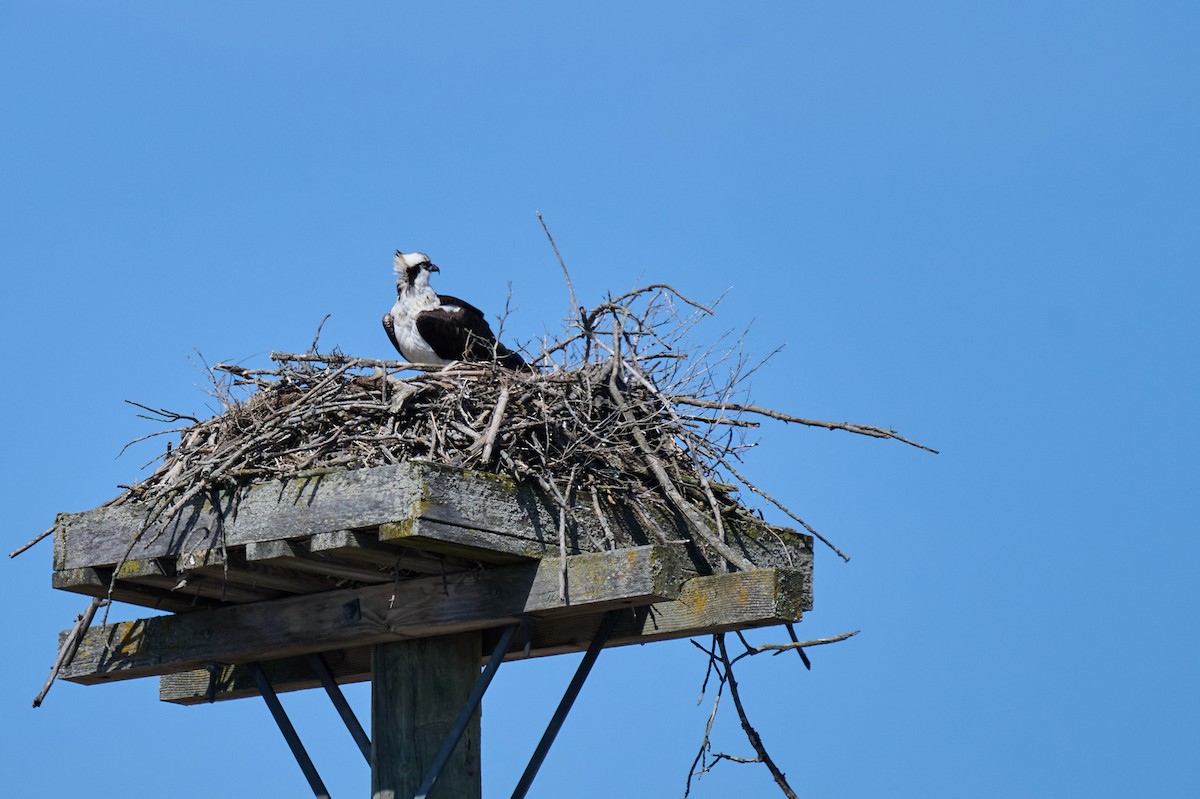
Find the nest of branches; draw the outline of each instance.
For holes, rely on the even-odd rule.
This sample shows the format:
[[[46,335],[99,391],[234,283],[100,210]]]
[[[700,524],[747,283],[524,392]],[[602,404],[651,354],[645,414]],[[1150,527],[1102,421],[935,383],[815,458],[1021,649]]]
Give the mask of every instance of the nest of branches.
[[[735,568],[752,567],[724,539],[728,518],[755,513],[737,498],[740,487],[777,506],[820,539],[829,543],[793,512],[743,476],[737,465],[748,444],[744,434],[764,417],[917,444],[879,427],[799,418],[745,402],[746,379],[757,369],[736,344],[721,349],[688,347],[687,333],[713,310],[688,299],[668,285],[656,284],[618,296],[586,312],[581,307],[558,340],[544,340],[531,368],[514,372],[492,363],[457,363],[434,369],[411,364],[317,353],[271,355],[276,368],[253,370],[221,363],[211,369],[224,412],[205,421],[139,405],[159,421],[193,423],[151,435],[180,433],[178,444],[167,448],[155,472],[115,501],[152,503],[154,518],[170,519],[199,494],[267,479],[311,475],[334,469],[357,469],[417,459],[502,474],[534,482],[557,501],[564,521],[583,510],[575,506],[576,491],[585,488],[591,497],[618,496],[637,507],[664,506],[683,515],[702,540]]]

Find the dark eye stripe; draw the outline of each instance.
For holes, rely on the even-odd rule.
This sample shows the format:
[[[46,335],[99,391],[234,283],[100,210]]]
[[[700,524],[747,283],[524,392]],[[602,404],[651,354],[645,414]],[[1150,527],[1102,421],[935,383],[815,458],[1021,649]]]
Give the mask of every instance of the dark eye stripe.
[[[409,283],[415,282],[415,279],[421,270],[419,266],[410,266],[407,271],[407,279]]]

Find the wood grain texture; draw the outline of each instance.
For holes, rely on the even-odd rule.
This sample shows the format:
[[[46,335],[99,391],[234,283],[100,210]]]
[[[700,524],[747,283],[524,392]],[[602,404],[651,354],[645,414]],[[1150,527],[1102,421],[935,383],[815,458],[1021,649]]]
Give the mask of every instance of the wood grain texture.
[[[331,556],[311,553],[307,543],[280,540],[263,542],[252,542],[246,546],[246,558],[250,562],[324,576],[336,580],[367,584],[374,584],[394,580],[393,569],[342,562]]]
[[[414,796],[480,673],[481,641],[479,630],[465,633],[380,644],[372,647],[371,756],[372,799],[407,799]],[[480,759],[480,715],[477,710],[431,794],[429,799],[479,799],[482,793]]]
[[[245,550],[231,550],[213,549],[190,551],[181,554],[176,563],[176,571],[181,577],[189,579],[195,576],[201,576],[218,581],[224,581],[234,586],[253,591],[276,592],[283,594],[311,593],[332,590],[338,587],[338,579],[293,568],[292,564],[270,563],[249,559]]]
[[[623,615],[609,639],[608,646],[638,644],[801,621],[804,607],[811,602],[809,584],[806,574],[788,570],[765,569],[694,578],[685,583],[677,599],[642,607]],[[542,619],[533,629],[532,648],[540,657],[584,650],[592,639],[602,614],[586,613],[569,619],[559,618]]]
[[[119,583],[112,595],[116,600],[164,611],[183,613],[213,607],[216,603],[209,599],[190,594],[172,592],[168,589],[150,587],[132,583]],[[112,569],[79,568],[53,572],[52,588],[100,598],[108,597],[112,574]]]
[[[340,530],[312,535],[307,541],[309,552],[316,557],[355,564],[376,566],[393,573],[438,574],[476,568],[477,562],[447,557],[439,553],[432,553],[380,541],[378,535],[374,532]]]
[[[620,646],[710,634],[714,632],[753,628],[800,621],[803,609],[811,604],[811,584],[805,573],[786,570],[760,570],[756,572],[696,577],[685,582],[677,599],[657,602],[650,606],[624,611],[607,646]],[[166,675],[160,679],[160,698],[171,703],[190,704],[254,696],[257,692],[248,669],[238,665],[225,665],[212,671],[198,670]],[[582,608],[579,615],[535,618],[532,628],[531,657],[582,651],[592,639],[603,613]],[[357,682],[371,679],[369,647],[352,647],[324,653],[338,682]],[[265,664],[277,691],[301,690],[319,684],[302,658],[287,658]],[[501,630],[490,627],[484,634],[484,651],[491,651]],[[524,658],[520,641],[508,659]]]
[[[437,521],[419,517],[406,521],[381,525],[378,534],[380,542],[400,544],[433,553],[437,553],[479,563],[512,563],[525,560],[558,555],[557,542],[552,548],[540,541],[500,532]],[[567,554],[579,554],[579,548],[570,548]]]
[[[189,552],[229,550],[267,541],[295,540],[347,531],[376,531],[384,525],[382,538],[434,553],[493,563],[558,554],[558,507],[536,487],[495,475],[420,462],[330,473],[303,479],[269,481],[194,502],[169,524],[147,524],[147,508],[131,503],[57,517],[55,539],[56,570],[117,565],[136,538],[129,557],[138,560],[181,556]],[[689,538],[688,526],[678,515],[650,507],[646,518],[609,496],[594,504],[589,493],[580,492],[577,522],[568,525],[566,541],[569,554]],[[757,566],[803,569],[812,556],[812,537],[747,519],[731,519],[726,521],[730,546]],[[690,550],[698,573],[725,570],[718,559],[700,547]],[[599,505],[607,520],[607,531],[596,517],[593,507]]]
[[[130,557],[143,559],[246,544],[250,542],[294,538],[321,532],[374,527],[386,522],[411,518],[418,513],[422,492],[418,464],[406,464],[332,473],[311,478],[269,481],[234,492],[193,502],[171,524],[146,526],[147,508],[131,503],[101,508],[77,514],[61,514],[56,521],[55,569],[118,563],[134,536],[141,536]]]
[[[588,553],[567,558],[568,596],[565,602],[559,598],[559,565],[556,559],[437,577],[429,577],[358,589],[333,591],[114,624],[89,630],[71,664],[63,672],[63,678],[86,684],[201,668],[209,662],[232,663],[275,659],[298,654],[488,628],[515,621],[526,615],[548,615],[644,604],[676,597],[688,575],[679,548],[652,546],[606,553]]]
[[[159,683],[159,697],[162,701],[187,705],[257,696],[258,692],[250,667],[239,664],[214,664],[202,668],[161,675]],[[322,685],[304,655],[262,662],[262,666],[277,693],[314,688]],[[339,684],[371,680],[371,646],[325,651],[322,655]]]

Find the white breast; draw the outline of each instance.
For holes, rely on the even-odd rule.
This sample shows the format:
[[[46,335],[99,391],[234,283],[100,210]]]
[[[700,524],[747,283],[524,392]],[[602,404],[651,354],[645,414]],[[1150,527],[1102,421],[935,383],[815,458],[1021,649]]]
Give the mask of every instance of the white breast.
[[[397,343],[405,359],[412,363],[444,365],[450,363],[450,360],[439,357],[420,335],[416,326],[416,318],[420,312],[437,307],[439,303],[437,296],[432,290],[410,294],[401,294],[390,312]]]

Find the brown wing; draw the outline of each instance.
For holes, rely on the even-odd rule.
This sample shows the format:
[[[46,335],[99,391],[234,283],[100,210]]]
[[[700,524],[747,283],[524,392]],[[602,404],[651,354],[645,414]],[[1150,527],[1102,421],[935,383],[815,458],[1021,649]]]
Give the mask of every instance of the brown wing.
[[[525,364],[520,356],[499,343],[481,311],[471,305],[456,298],[441,295],[442,304],[457,306],[459,311],[436,309],[419,314],[416,321],[417,330],[438,356],[450,360],[489,361],[494,360],[509,368],[515,369]]]

